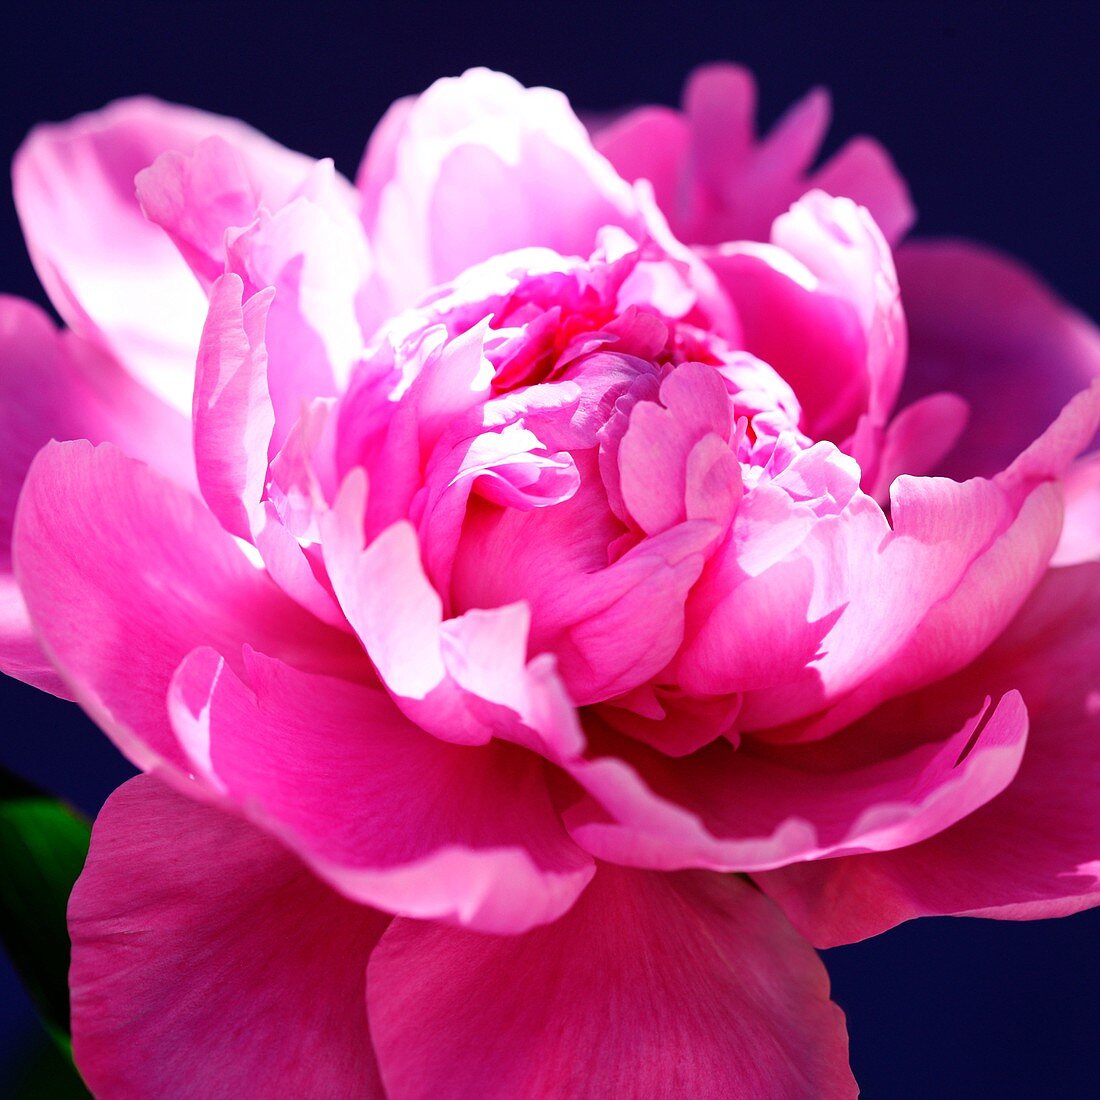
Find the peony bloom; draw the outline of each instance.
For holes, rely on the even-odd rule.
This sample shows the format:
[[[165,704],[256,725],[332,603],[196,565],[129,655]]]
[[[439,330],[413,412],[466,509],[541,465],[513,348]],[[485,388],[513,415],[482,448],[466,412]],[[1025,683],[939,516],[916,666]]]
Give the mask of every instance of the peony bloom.
[[[721,65],[691,78],[682,111],[643,107],[589,133],[560,94],[478,69],[394,105],[372,135],[356,184],[230,120],[139,98],[33,133],[15,159],[15,196],[32,258],[66,331],[20,300],[0,302],[4,543],[0,664],[8,673],[78,701],[142,772],[107,801],[70,906],[74,1057],[97,1096],[536,1097],[838,1097],[854,1095],[844,1022],[813,949],[863,938],[925,913],[1023,918],[1069,914],[1100,901],[1100,464],[1088,453],[1100,419],[1100,335],[1013,262],[969,243],[905,241],[915,216],[903,180],[878,144],[859,138],[814,169],[829,102],[815,91],[758,140],[751,78]]]

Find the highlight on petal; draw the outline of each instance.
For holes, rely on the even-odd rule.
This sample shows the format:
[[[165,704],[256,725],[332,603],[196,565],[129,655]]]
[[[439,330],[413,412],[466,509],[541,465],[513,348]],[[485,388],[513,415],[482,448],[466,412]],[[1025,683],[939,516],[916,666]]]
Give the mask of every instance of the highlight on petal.
[[[364,198],[364,223],[378,264],[375,290],[394,312],[414,302],[432,286],[446,282],[474,263],[519,248],[541,244],[566,255],[590,255],[599,229],[606,225],[628,225],[637,220],[636,204],[629,187],[592,147],[587,134],[562,94],[547,88],[526,89],[504,74],[473,68],[460,77],[440,80],[384,121],[383,136],[369,146],[358,176]]]
[[[426,923],[395,919],[373,954],[368,970],[368,1011],[383,1083],[391,1096],[420,1100],[438,1096],[490,1100],[524,1096],[687,1096],[704,1098],[855,1097],[857,1089],[848,1067],[844,1015],[828,998],[828,981],[821,963],[762,895],[740,879],[697,872],[662,876],[603,865],[575,907],[561,920],[518,937],[489,937]]]
[[[276,171],[268,160],[257,160],[251,144],[235,145],[219,135],[202,140],[191,153],[167,152],[137,175],[137,193],[144,214],[167,233],[207,293],[227,270],[242,277],[248,298],[271,286],[276,292],[269,319],[273,357],[269,380],[281,442],[299,413],[302,400],[335,395],[363,348],[364,332],[360,324],[360,298],[370,267],[369,249],[358,217],[359,201],[355,188],[335,171],[332,162],[298,158],[292,172]],[[368,321],[368,335],[381,318]]]
[[[215,135],[243,150],[251,167],[265,176],[285,181],[308,170],[310,159],[286,150],[241,122],[145,97],[122,100],[67,122],[36,127],[18,152],[13,167],[15,201],[34,267],[58,312],[73,330],[111,352],[135,377],[173,407],[186,412],[190,404],[195,354],[206,306],[202,290],[167,235],[144,217],[134,190],[134,177],[166,151],[188,154],[205,138]]]
[[[796,732],[795,738],[819,737],[846,724],[883,700],[958,671],[996,639],[1043,577],[1060,536],[1062,513],[1058,480],[1095,433],[1100,422],[1100,384],[1099,380],[1071,400],[1055,420],[1008,468],[989,481],[975,478],[958,486],[944,479],[898,479],[891,492],[894,534],[930,542],[941,532],[950,532],[949,541],[954,542],[965,528],[968,534],[957,541],[957,548],[972,555],[956,585],[927,608],[896,655],[847,696]],[[998,535],[976,554],[970,538],[992,522]]]
[[[1061,537],[1052,559],[1052,565],[1059,566],[1100,559],[1100,451],[1076,461],[1067,471],[1062,483],[1065,507],[1065,515]]]
[[[193,406],[194,444],[200,487],[207,505],[229,533],[248,539],[252,513],[259,508],[268,477],[268,453],[275,422],[268,385],[265,327],[274,292],[270,289],[242,302],[243,284],[237,275],[229,274],[218,279],[212,286],[210,308],[200,341]]]
[[[74,1058],[85,1081],[98,1096],[181,1095],[292,1095],[384,1100],[366,1020],[366,960],[389,922],[388,916],[347,901],[315,879],[299,861],[275,841],[239,819],[179,795],[151,777],[141,776],[127,782],[106,803],[95,824],[88,861],[69,901],[69,927],[74,949],[70,974]]]

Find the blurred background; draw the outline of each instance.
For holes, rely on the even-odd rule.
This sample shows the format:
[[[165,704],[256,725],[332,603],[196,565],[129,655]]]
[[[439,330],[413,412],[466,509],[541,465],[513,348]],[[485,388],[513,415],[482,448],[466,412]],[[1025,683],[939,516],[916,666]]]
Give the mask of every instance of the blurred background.
[[[561,87],[580,110],[600,111],[642,102],[676,103],[684,76],[700,62],[729,58],[750,65],[759,77],[762,127],[814,84],[833,91],[834,121],[826,153],[857,132],[873,133],[891,151],[911,187],[919,213],[917,234],[961,234],[995,244],[1032,265],[1068,300],[1097,318],[1100,221],[1097,216],[1100,18],[1096,4],[710,3],[562,3],[516,5],[328,3],[35,4],[7,19],[0,54],[0,156],[8,160],[34,122],[67,118],[122,95],[144,92],[241,117],[287,145],[334,161],[352,176],[371,128],[390,101],[477,63],[506,70],[525,83]],[[878,939],[826,953],[836,998],[849,1016],[854,1070],[869,1098],[1072,1097],[1095,1095],[1095,1054],[1100,1045],[1100,918],[1099,911],[1063,920],[1025,924],[943,919],[908,924]],[[93,813],[131,768],[77,709],[0,676],[0,763]],[[0,1097],[58,1095],[45,1036],[6,960],[0,954]],[[6,186],[0,202],[0,290],[42,302]]]

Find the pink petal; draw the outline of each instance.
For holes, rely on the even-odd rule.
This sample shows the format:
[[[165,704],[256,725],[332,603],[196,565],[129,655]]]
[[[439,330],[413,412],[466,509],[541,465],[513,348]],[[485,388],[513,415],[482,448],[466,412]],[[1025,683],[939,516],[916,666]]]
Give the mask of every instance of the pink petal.
[[[515,741],[555,759],[576,755],[583,743],[571,704],[555,675],[553,659],[541,655],[528,663],[530,617],[525,603],[469,611],[460,617],[443,621],[443,602],[424,573],[417,536],[410,523],[398,521],[363,548],[364,481],[356,471],[347,478],[325,523],[325,560],[338,600],[383,680],[405,714],[424,729],[447,741],[468,745],[484,744],[494,737]]]
[[[21,593],[13,575],[0,572],[0,672],[61,698],[71,699],[72,695],[39,645]]]
[[[250,513],[251,538],[264,561],[268,574],[287,594],[321,620],[342,629],[349,629],[325,571],[320,547],[322,518],[329,512],[329,500],[336,495],[333,399],[319,398],[305,407],[269,467],[263,505]]]
[[[415,530],[406,521],[394,524],[365,546],[363,523],[369,489],[362,470],[354,471],[344,480],[332,510],[323,523],[325,561],[336,595],[382,679],[397,696],[423,700],[447,675],[437,634],[443,619],[442,601],[423,573]]]
[[[815,172],[810,170],[828,126],[831,110],[827,93],[817,88],[790,108],[764,139],[755,134],[756,86],[750,71],[736,65],[714,64],[696,69],[685,86],[683,113],[657,107],[638,108],[595,133],[594,143],[627,181],[646,178],[653,182],[656,199],[677,237],[690,244],[710,245],[733,240],[767,240],[771,222],[802,194],[814,188],[851,199],[868,208],[889,242],[897,241],[912,224],[914,213],[905,184],[885,150],[869,137],[854,138]]]
[[[605,866],[571,912],[556,923],[518,937],[488,937],[428,924],[395,920],[374,953],[368,971],[370,1024],[387,1093],[401,1100],[422,1100],[442,1096],[486,1100],[525,1097],[689,1096],[702,1098],[827,1097],[855,1096],[842,1013],[829,1000],[825,969],[764,898],[740,881],[699,873],[663,877]]]
[[[142,214],[134,189],[134,176],[167,150],[189,153],[205,138],[215,134],[244,151],[249,162],[269,177],[286,181],[309,170],[309,159],[288,151],[238,121],[145,98],[120,100],[100,111],[35,129],[17,154],[13,171],[16,204],[35,268],[54,305],[71,329],[112,351],[140,381],[181,411],[189,409],[195,354],[206,308],[202,291],[168,237]]]
[[[735,736],[735,723],[741,701],[739,695],[699,696],[687,693],[676,687],[648,684],[599,706],[599,717],[612,728],[648,745],[671,757],[685,756],[694,752],[722,736]]]
[[[545,88],[526,89],[506,75],[474,68],[460,77],[441,80],[386,120],[385,139],[370,144],[359,178],[365,192],[364,222],[377,262],[376,289],[391,313],[416,301],[429,287],[448,281],[466,268],[493,255],[532,245],[543,245],[566,255],[588,256],[596,243],[596,232],[604,225],[628,225],[638,218],[630,188],[592,147],[586,132],[561,93]]]
[[[255,221],[240,230],[227,231],[226,267],[241,276],[250,295],[270,286],[276,289],[267,325],[271,361],[268,381],[277,421],[276,440],[280,444],[301,412],[302,403],[320,396],[332,396],[343,390],[376,321],[360,322],[359,309],[371,263],[361,225],[345,197],[346,184],[327,161],[318,164],[307,182],[311,190],[271,213],[261,208]]]
[[[728,522],[739,494],[732,493],[714,509],[705,503],[707,477],[716,466],[719,476],[714,480],[737,485],[741,473],[727,445],[731,430],[731,410],[726,388],[720,376],[710,366],[691,362],[677,367],[661,383],[659,401],[641,401],[635,405],[618,450],[620,489],[626,509],[646,535],[655,535],[687,520],[690,495],[694,519],[700,512],[719,522]]]
[[[41,451],[29,471],[17,514],[13,544],[16,576],[44,649],[79,702],[137,766],[147,771],[162,768],[186,785],[189,768],[170,730],[165,702],[169,681],[183,657],[198,645],[215,645],[237,663],[244,642],[303,667],[361,676],[367,671],[350,638],[315,621],[289,600],[249,560],[197,499],[110,447],[74,442],[51,444]]]
[[[917,748],[868,763],[838,759],[826,744],[817,756],[788,748],[778,753],[720,742],[692,756],[674,760],[613,740],[613,754],[567,768],[593,797],[572,807],[564,818],[576,840],[600,859],[661,869],[697,866],[721,870],[756,870],[856,851],[886,850],[914,843],[956,822],[1003,790],[1017,772],[1027,732],[1027,714],[1017,694],[1010,691],[991,709],[988,698],[955,720],[929,717]],[[880,729],[871,724],[869,735],[885,754],[898,736],[889,724]]]
[[[188,421],[135,383],[112,360],[73,335],[58,331],[43,311],[32,303],[0,295],[0,432],[5,443],[0,453],[0,563],[6,567],[16,501],[34,454],[51,439],[90,439],[94,442],[110,441],[186,488],[195,486]]]
[[[10,546],[16,502],[33,455],[51,439],[89,438],[95,442],[111,440],[131,454],[146,461],[181,485],[194,486],[195,478],[187,420],[133,381],[113,360],[73,335],[58,332],[42,311],[30,303],[0,296],[0,436],[5,442],[0,457],[0,670],[58,695],[69,695],[34,637],[20,592],[11,574]]]
[[[1076,462],[1069,468],[1063,481],[1065,512],[1062,534],[1052,560],[1053,565],[1067,565],[1097,559],[1100,555],[1100,453],[1095,453]]]
[[[970,403],[971,415],[966,434],[939,472],[957,479],[990,474],[1004,467],[1034,437],[1036,426],[1051,422],[1068,399],[1100,375],[1100,334],[1087,319],[1061,301],[1023,266],[987,248],[962,241],[911,241],[898,252],[897,264],[910,332],[910,352],[903,403],[937,390],[955,390]]]
[[[656,201],[675,232],[679,231],[691,211],[687,207],[688,196],[680,183],[691,149],[691,134],[680,112],[662,106],[646,106],[629,112],[593,134],[594,145],[608,159],[622,178],[631,182],[644,178],[651,183]]]
[[[259,293],[242,305],[243,287],[239,276],[229,274],[217,279],[211,290],[210,308],[200,341],[193,404],[194,444],[200,487],[205,501],[226,530],[242,538],[250,538],[251,515],[260,505],[268,474],[268,452],[275,420],[267,383],[266,318],[274,296],[273,288]]]
[[[868,210],[887,241],[895,245],[904,238],[916,219],[916,213],[907,186],[887,150],[871,137],[859,136],[850,140],[809,178],[808,184],[829,194],[849,197]]]
[[[608,524],[607,508],[588,525],[593,494],[586,493],[583,479],[580,491],[568,501],[553,508],[521,513],[513,511],[498,519],[483,512],[474,515],[455,564],[453,592],[461,606],[476,608],[526,600],[532,612],[531,652],[554,653],[569,695],[581,706],[629,691],[657,674],[670,661],[682,639],[684,602],[721,530],[709,520],[687,521],[644,541],[608,566],[605,540],[591,561],[595,539]]]
[[[1041,578],[1059,539],[1062,506],[1056,481],[1094,433],[1100,420],[1100,381],[1068,402],[1054,423],[1003,472],[990,481],[975,478],[960,485],[940,478],[899,478],[892,490],[893,539],[867,573],[891,557],[909,575],[881,583],[880,591],[891,591],[900,598],[886,627],[895,636],[897,648],[879,647],[861,682],[812,721],[766,734],[772,740],[809,739],[826,736],[887,699],[953,673],[973,659],[998,636]],[[872,615],[845,613],[837,623],[860,631],[864,649],[870,644]],[[774,709],[766,699],[758,707],[747,701],[755,716]],[[839,651],[856,658],[857,647],[844,645]],[[830,662],[826,658],[818,666],[823,673]],[[960,568],[949,588],[942,586]]]
[[[251,158],[249,146],[237,147],[216,135],[199,143],[192,153],[167,152],[137,176],[137,192],[145,215],[167,232],[206,290],[228,269],[242,277],[249,297],[270,286],[277,289],[268,324],[273,360],[270,378],[280,443],[299,414],[302,400],[332,393],[345,381],[364,344],[357,314],[357,300],[369,268],[366,243],[358,216],[358,194],[334,169],[331,161],[314,162],[299,157],[295,174],[271,173],[269,163]]]
[[[287,595],[321,621],[343,630],[348,630],[347,621],[333,593],[322,563],[316,563],[318,549],[311,547],[309,552],[287,527],[270,501],[266,501],[251,517],[251,538],[263,561],[268,574]]]
[[[733,301],[741,322],[745,349],[770,364],[792,386],[805,413],[809,433],[815,438],[841,443],[866,411],[877,424],[884,424],[897,396],[906,357],[906,331],[890,249],[867,212],[849,201],[814,192],[803,197],[773,223],[770,246],[728,244],[707,258]]]
[[[936,469],[962,436],[969,418],[969,407],[963,399],[952,393],[936,393],[920,399],[904,408],[886,427],[881,445],[870,449],[879,453],[873,483],[868,490],[880,502],[888,501],[890,488],[895,478],[903,474],[918,476],[930,473]]]
[[[1009,686],[1020,689],[1030,712],[1031,734],[1019,773],[1007,790],[949,829],[918,844],[895,851],[794,866],[759,876],[759,880],[815,942],[823,946],[859,940],[919,915],[966,914],[1017,920],[1063,915],[1100,904],[1100,685],[1096,655],[1100,650],[1100,565],[1093,563],[1051,571],[1003,636],[974,664],[950,680],[933,685],[914,698],[914,705],[933,710]]]
[[[433,449],[452,425],[475,414],[488,397],[494,369],[483,353],[489,319],[485,319],[454,339],[448,339],[440,325],[423,330],[418,321],[414,334],[404,334],[399,327],[380,342],[356,374],[347,393],[340,399],[337,429],[337,468],[343,475],[358,467],[366,471],[371,484],[366,530],[372,536],[399,519],[407,519]],[[400,402],[393,401],[394,392],[402,393]]]
[[[365,1009],[365,963],[390,918],[348,902],[324,886],[276,842],[236,818],[185,799],[148,776],[126,782],[106,803],[95,825],[88,862],[73,891],[68,914],[74,953],[70,975],[74,1054],[84,1080],[98,1096],[296,1095],[341,1098],[384,1097],[371,1045]]]
[[[446,744],[408,722],[382,689],[306,674],[249,651],[243,683],[215,650],[198,649],[183,661],[168,696],[173,722],[195,768],[244,815],[284,840],[319,874],[351,898],[391,911],[426,919],[443,919],[491,932],[517,932],[556,918],[571,905],[592,875],[592,861],[569,840],[551,804],[539,758],[499,743],[474,750]]]
[[[221,136],[213,135],[198,142],[190,154],[169,149],[137,173],[135,181],[135,192],[145,217],[165,231],[205,288],[209,288],[225,270],[225,236],[227,228],[248,226],[254,219],[261,201],[258,181],[254,181],[243,155]]]

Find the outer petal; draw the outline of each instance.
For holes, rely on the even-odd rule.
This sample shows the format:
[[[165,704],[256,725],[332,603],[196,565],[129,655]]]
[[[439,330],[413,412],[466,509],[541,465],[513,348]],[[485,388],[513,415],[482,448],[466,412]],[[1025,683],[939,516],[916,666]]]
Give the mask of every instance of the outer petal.
[[[113,448],[78,442],[49,445],[39,454],[29,472],[14,526],[15,572],[43,647],[80,703],[139,768],[151,770],[167,766],[179,775],[189,770],[169,727],[165,701],[170,678],[183,657],[197,645],[212,644],[237,658],[244,643],[299,664],[354,675],[366,672],[360,652],[349,637],[318,623],[287,598],[248,560],[196,498],[168,483]]]
[[[253,171],[284,186],[308,172],[311,160],[282,148],[240,122],[146,98],[121,100],[101,110],[65,123],[36,127],[18,153],[13,168],[16,204],[35,269],[57,309],[72,329],[112,350],[130,372],[181,411],[189,407],[195,353],[205,311],[203,292],[166,234],[144,218],[134,191],[134,176],[168,149],[189,154],[202,139],[215,134],[243,150]]]
[[[443,919],[493,932],[518,932],[557,917],[569,907],[592,876],[592,860],[569,840],[549,799],[539,758],[501,743],[472,749],[445,744],[408,722],[383,690],[300,672],[250,651],[245,654],[246,678],[243,682],[214,650],[201,648],[190,655],[176,674],[168,697],[173,723],[195,769],[244,814],[298,851],[314,870],[348,896],[387,910],[424,918]]]
[[[910,241],[897,253],[897,267],[910,331],[910,352],[902,403],[938,390],[956,391],[970,402],[970,421],[961,441],[939,472],[957,479],[990,474],[1005,466],[1033,438],[1035,425],[1048,423],[1075,393],[1100,375],[1100,332],[1084,317],[1061,301],[1025,267],[985,247],[961,241]]]
[[[684,88],[683,113],[647,106],[624,116],[595,135],[595,144],[627,181],[646,177],[653,183],[657,201],[678,238],[690,244],[713,244],[733,240],[766,240],[771,221],[802,194],[814,187],[851,198],[869,209],[889,241],[898,240],[912,224],[914,213],[905,184],[884,149],[869,137],[854,138],[817,171],[810,171],[829,123],[831,109],[827,93],[816,88],[791,108],[764,139],[755,135],[756,87],[750,71],[736,65],[716,64],[697,68]]]
[[[862,939],[916,916],[959,913],[1010,919],[1029,919],[1069,914],[1100,903],[1100,646],[1100,565],[1092,563],[1051,571],[1001,639],[968,670],[917,695],[913,704],[937,710],[1001,685],[1020,688],[1031,712],[1031,738],[1018,775],[1005,792],[951,828],[919,844],[893,852],[858,856],[792,867],[758,877],[760,881],[817,944],[830,945]]]
[[[266,288],[242,303],[243,286],[240,277],[230,272],[212,285],[210,309],[200,342],[193,413],[194,449],[203,498],[228,532],[255,543],[269,575],[290,597],[324,622],[346,629],[345,619],[336,604],[320,562],[318,519],[328,508],[324,484],[331,480],[322,466],[327,455],[323,437],[331,402],[322,399],[303,411],[281,449],[269,463],[276,420],[269,391],[268,333],[274,288]]]
[[[71,694],[38,643],[21,593],[14,577],[9,573],[0,574],[0,672],[62,698],[71,699]]]
[[[738,749],[721,741],[689,757],[673,760],[646,749],[612,743],[619,751],[587,762],[570,765],[568,770],[596,801],[583,801],[567,810],[565,820],[577,842],[601,859],[665,870],[693,866],[722,870],[757,870],[849,852],[895,849],[937,833],[999,794],[1013,779],[1024,751],[1028,716],[1018,694],[1009,692],[992,708],[989,699],[975,701],[966,714],[946,719],[934,714],[921,723],[919,747],[898,751],[899,735],[911,744],[915,731],[886,722],[868,722],[865,734],[883,755],[869,763],[831,752],[827,742],[816,755],[789,748],[768,754],[744,745]]]
[[[83,1076],[96,1095],[107,1097],[322,1096],[329,1098],[383,1098],[369,1035],[365,1007],[365,962],[389,920],[383,914],[351,904],[325,887],[275,841],[233,817],[183,798],[148,776],[126,782],[107,802],[94,827],[90,856],[69,903],[69,924],[73,945],[71,983],[74,1055]]]
[[[396,114],[386,117],[384,137],[370,145],[358,179],[365,198],[363,217],[379,269],[374,292],[391,313],[417,300],[428,288],[447,281],[474,263],[522,247],[542,244],[566,255],[589,256],[602,225],[629,225],[638,217],[631,189],[590,145],[587,133],[560,93],[546,88],[525,89],[507,75],[474,68],[458,78],[441,79],[410,105],[404,101]]]
[[[394,1100],[530,1098],[677,1097],[709,1098],[854,1097],[842,1012],[829,1000],[824,968],[763,897],[741,881],[698,872],[666,877],[604,866],[576,907],[560,921],[522,937],[492,938],[404,920],[395,921],[375,951],[368,971],[370,1020],[386,1092]]]
[[[52,438],[112,440],[130,454],[146,460],[182,485],[195,484],[187,420],[133,381],[114,361],[72,334],[58,333],[44,313],[31,303],[0,296],[0,455],[0,669],[55,694],[68,694],[35,641],[19,590],[11,574],[10,546],[16,503],[27,471],[36,452]]]

